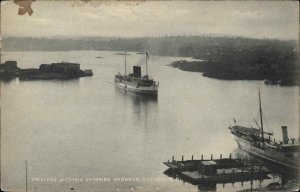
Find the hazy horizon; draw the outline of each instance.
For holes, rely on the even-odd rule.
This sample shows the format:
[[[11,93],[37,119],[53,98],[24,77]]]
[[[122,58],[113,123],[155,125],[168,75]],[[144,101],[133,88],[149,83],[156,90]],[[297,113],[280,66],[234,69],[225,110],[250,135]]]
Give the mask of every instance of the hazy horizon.
[[[221,34],[203,34],[199,35],[171,35],[151,36],[127,36],[129,37],[121,36],[38,36],[40,37],[32,36],[6,36],[1,38],[24,38],[43,39],[56,39],[73,40],[77,40],[94,38],[113,39],[129,39],[156,38],[175,37],[202,37],[221,38],[240,38],[244,39],[263,40],[269,40],[288,41],[298,41],[298,37],[297,39],[290,39],[270,38],[259,38],[244,36],[235,35]]]
[[[259,39],[299,40],[299,4],[295,1],[276,1],[269,2],[265,1],[261,2],[255,1],[241,1],[235,2],[229,1],[208,1],[147,1],[123,2],[91,1],[86,3],[81,1],[36,1],[32,3],[33,14],[30,16],[27,14],[22,16],[18,15],[18,5],[11,1],[5,3],[1,3],[1,23],[2,37],[22,37],[45,38],[83,38],[94,37],[115,38],[133,38],[175,36],[223,36]]]

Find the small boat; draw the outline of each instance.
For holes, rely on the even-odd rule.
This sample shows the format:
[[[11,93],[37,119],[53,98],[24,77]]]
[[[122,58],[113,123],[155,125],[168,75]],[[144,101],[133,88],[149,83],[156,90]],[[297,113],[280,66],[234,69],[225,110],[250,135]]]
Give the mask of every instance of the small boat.
[[[149,77],[148,72],[147,66],[148,62],[147,63],[149,56],[147,52],[146,53],[146,74],[142,77],[141,70],[141,66],[133,66],[133,73],[131,73],[127,75],[126,72],[126,51],[125,54],[125,74],[123,75],[119,73],[115,76],[115,86],[126,91],[129,91],[142,94],[149,95],[157,96],[158,92],[159,82],[157,82],[153,79]]]
[[[240,148],[250,154],[254,156],[272,163],[279,167],[287,168],[290,170],[294,170],[299,171],[300,169],[299,164],[300,154],[300,150],[299,137],[297,141],[295,138],[288,139],[288,133],[287,126],[282,126],[282,133],[283,137],[282,141],[277,141],[271,138],[273,135],[273,133],[264,132],[261,103],[260,94],[259,90],[259,102],[260,122],[260,126],[256,123],[259,128],[247,127],[236,125],[236,120],[234,126],[228,126],[234,139],[237,143]]]
[[[264,82],[266,85],[280,85],[281,83],[281,79],[265,79]]]

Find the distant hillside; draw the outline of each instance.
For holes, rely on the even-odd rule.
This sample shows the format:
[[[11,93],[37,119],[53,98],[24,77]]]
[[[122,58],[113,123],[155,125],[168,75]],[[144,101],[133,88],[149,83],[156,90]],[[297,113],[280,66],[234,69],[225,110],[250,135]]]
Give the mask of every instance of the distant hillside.
[[[210,77],[230,79],[262,79],[275,76],[282,78],[290,78],[294,79],[294,71],[299,70],[298,53],[299,53],[298,42],[294,41],[288,41],[269,39],[257,39],[238,37],[232,37],[224,36],[220,37],[206,36],[167,36],[163,37],[127,38],[109,38],[93,37],[69,39],[26,38],[14,38],[16,37],[3,38],[2,47],[4,51],[58,51],[81,50],[92,50],[123,51],[148,52],[152,55],[171,56],[186,56],[206,60],[208,65],[205,68],[205,75]],[[203,70],[203,68],[197,69],[192,68],[197,71]]]
[[[165,55],[201,57],[208,54],[221,51],[225,53],[236,52],[244,52],[248,50],[261,52],[260,50],[272,49],[276,51],[288,52],[296,48],[297,42],[289,41],[272,40],[264,39],[256,39],[237,37],[222,37],[200,36],[167,36],[165,37],[158,37],[152,38],[148,37],[142,38],[109,38],[93,37],[70,39],[63,39],[55,38],[57,39],[41,38],[19,38],[13,37],[3,38],[3,51],[58,51],[81,50],[104,50],[125,51],[123,50],[132,51],[143,52],[146,50],[153,54]]]

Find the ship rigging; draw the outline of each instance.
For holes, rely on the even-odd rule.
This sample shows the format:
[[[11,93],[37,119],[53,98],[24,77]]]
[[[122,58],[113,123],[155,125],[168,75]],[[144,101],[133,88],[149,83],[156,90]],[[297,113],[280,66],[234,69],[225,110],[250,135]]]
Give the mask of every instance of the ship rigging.
[[[265,132],[264,128],[262,115],[263,113],[261,105],[261,96],[259,90],[259,106],[260,120],[260,124],[259,128],[247,127],[242,126],[238,125],[228,126],[234,139],[237,143],[240,148],[245,151],[252,155],[257,157],[268,161],[280,166],[293,169],[295,170],[299,170],[299,161],[300,153],[299,155],[300,150],[299,137],[297,142],[295,138],[289,139],[288,134],[287,126],[282,126],[282,133],[283,137],[282,141],[278,142],[271,139],[272,133]],[[265,137],[267,134],[268,138]]]

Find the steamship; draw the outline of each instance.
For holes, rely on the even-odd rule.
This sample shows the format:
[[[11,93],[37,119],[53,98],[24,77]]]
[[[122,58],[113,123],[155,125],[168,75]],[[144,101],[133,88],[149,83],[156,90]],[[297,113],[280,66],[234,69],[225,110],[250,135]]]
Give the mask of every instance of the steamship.
[[[124,90],[147,95],[157,96],[158,92],[159,82],[157,82],[153,79],[149,77],[148,72],[148,60],[149,56],[147,52],[146,53],[146,74],[142,77],[141,70],[141,66],[133,66],[133,73],[129,73],[127,76],[126,69],[126,51],[125,53],[125,74],[123,75],[119,73],[115,76],[115,85],[116,87]]]
[[[260,125],[257,123],[258,128],[240,126],[236,125],[236,121],[234,120],[235,124],[232,126],[228,126],[234,139],[237,143],[240,148],[250,154],[254,156],[262,159],[281,167],[299,171],[300,167],[299,161],[300,159],[300,150],[299,137],[297,140],[294,138],[288,139],[288,133],[287,126],[282,126],[282,133],[283,137],[282,141],[277,141],[274,139],[272,139],[273,133],[266,132],[264,131],[262,113],[260,93],[259,91],[259,103],[260,121]]]

